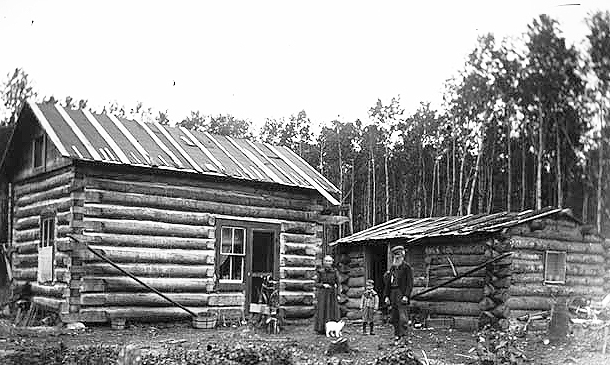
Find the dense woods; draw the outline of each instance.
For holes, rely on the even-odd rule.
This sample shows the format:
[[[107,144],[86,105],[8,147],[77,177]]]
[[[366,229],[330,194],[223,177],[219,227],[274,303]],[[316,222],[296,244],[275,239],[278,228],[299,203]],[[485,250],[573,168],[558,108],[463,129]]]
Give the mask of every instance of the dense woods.
[[[389,100],[372,101],[367,119],[351,121],[339,120],[325,121],[316,129],[304,110],[286,118],[267,120],[260,131],[254,131],[251,122],[228,115],[211,116],[196,110],[177,124],[190,128],[204,128],[212,133],[246,136],[289,147],[318,169],[341,190],[340,197],[342,214],[351,218],[341,229],[342,236],[396,217],[418,217],[491,213],[504,210],[515,211],[551,206],[570,207],[576,216],[600,230],[610,231],[609,177],[610,131],[607,120],[610,88],[610,12],[593,13],[587,20],[589,31],[581,49],[567,43],[557,22],[544,14],[533,20],[520,38],[497,39],[491,34],[482,35],[456,76],[446,82],[442,107],[436,111],[424,100],[412,114],[405,111],[399,95]],[[35,95],[24,72],[18,69],[4,85],[3,100],[7,109],[18,110],[20,97]],[[115,103],[104,108],[115,113],[168,123],[167,111],[155,114],[140,104],[133,108],[120,107]],[[85,108],[88,101],[66,98],[65,105],[77,108]]]

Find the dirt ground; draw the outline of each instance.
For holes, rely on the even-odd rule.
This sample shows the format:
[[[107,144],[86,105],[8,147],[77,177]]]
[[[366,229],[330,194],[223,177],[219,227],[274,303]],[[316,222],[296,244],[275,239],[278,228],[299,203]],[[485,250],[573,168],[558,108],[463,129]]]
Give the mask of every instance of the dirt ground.
[[[113,330],[106,326],[92,327],[82,331],[70,331],[51,327],[35,329],[14,329],[7,320],[0,324],[0,359],[3,352],[19,347],[52,345],[62,341],[68,347],[105,344],[112,345],[136,344],[148,351],[164,352],[173,347],[197,348],[202,350],[218,344],[235,343],[245,344],[261,342],[270,342],[289,347],[293,350],[294,361],[298,364],[337,364],[341,358],[343,364],[370,364],[377,357],[391,350],[394,345],[392,339],[390,326],[378,326],[376,335],[362,335],[358,324],[348,324],[343,333],[353,351],[349,354],[338,355],[334,358],[324,355],[330,340],[323,336],[314,334],[310,327],[300,326],[287,326],[279,335],[268,335],[259,330],[253,330],[245,326],[207,330],[192,329],[189,323],[133,324],[122,330]],[[473,334],[444,329],[433,330],[427,329],[415,329],[411,333],[409,346],[418,358],[423,358],[423,351],[430,360],[430,364],[477,364],[474,351],[468,352],[476,345],[477,337]],[[610,354],[602,355],[600,351],[601,345],[600,341],[593,341],[572,336],[566,343],[557,345],[545,345],[541,336],[529,335],[520,341],[520,347],[533,364],[610,364]]]

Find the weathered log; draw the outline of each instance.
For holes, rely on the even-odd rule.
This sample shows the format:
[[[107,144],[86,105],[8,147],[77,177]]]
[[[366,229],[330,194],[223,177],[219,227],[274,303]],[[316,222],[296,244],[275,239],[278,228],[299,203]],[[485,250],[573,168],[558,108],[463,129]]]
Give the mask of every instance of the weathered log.
[[[596,264],[605,264],[605,259],[603,255],[584,254],[574,253],[568,253],[566,256],[566,261],[569,263],[573,263]]]
[[[571,296],[575,295],[582,296],[592,296],[597,297],[603,294],[604,290],[599,286],[577,286],[555,285],[530,284],[525,285],[523,284],[515,284],[510,287],[509,290],[510,295],[515,296]]]
[[[41,191],[45,191],[71,182],[74,178],[74,172],[71,170],[62,170],[52,176],[48,176],[48,175],[32,180],[15,183],[13,188],[15,196],[19,196]]]
[[[56,187],[50,189],[27,194],[20,194],[15,201],[15,206],[24,207],[37,202],[50,200],[68,196],[73,189],[71,185],[64,185]]]
[[[173,305],[165,299],[154,293],[137,293],[131,292],[125,293],[109,292],[107,293],[82,293],[79,300],[79,304],[85,306],[158,306],[165,307]],[[163,293],[172,299],[185,306],[204,306],[208,305],[208,299],[211,294],[199,293]],[[218,295],[227,295],[225,294],[215,294]]]
[[[422,310],[426,310],[429,314],[448,315],[471,316],[477,316],[481,313],[477,303],[465,302],[433,302],[415,301],[411,301],[412,305]]]
[[[81,315],[86,315],[94,313],[106,313],[107,319],[114,318],[136,319],[139,321],[148,321],[157,322],[161,320],[170,320],[191,318],[190,314],[178,307],[148,307],[130,306],[128,307],[87,307],[80,310]],[[209,312],[217,313],[226,318],[241,318],[243,315],[243,307],[217,307],[217,308],[189,306],[186,308],[196,313]]]
[[[33,253],[37,253],[39,242],[40,241],[28,241],[24,242],[14,242],[12,246],[15,249],[17,253],[24,254]]]
[[[566,286],[602,286],[605,282],[603,277],[595,276],[567,276],[566,279]]]
[[[86,203],[109,203],[122,204],[128,206],[134,206],[176,210],[203,212],[226,215],[282,219],[301,221],[314,221],[319,214],[316,212],[267,207],[261,207],[245,204],[241,205],[179,198],[175,198],[153,195],[113,192],[115,191],[90,190],[86,190]]]
[[[119,266],[135,276],[156,277],[201,277],[199,278],[212,277],[214,274],[214,265],[188,265],[166,264],[156,264],[154,265],[138,263],[130,263],[128,264],[122,264]],[[117,269],[106,263],[88,263],[79,267],[73,267],[71,271],[85,275],[122,275]]]
[[[447,285],[446,287],[459,288],[480,288],[483,286],[485,279],[482,277],[465,277],[457,280]],[[432,287],[453,278],[453,276],[446,276],[444,277],[430,277],[429,281],[428,286]]]
[[[209,226],[215,226],[215,220],[213,216],[207,213],[191,212],[176,210],[161,209],[145,207],[133,207],[113,205],[95,204],[88,204],[85,208],[85,215],[89,217],[131,220],[140,220],[179,224]]]
[[[27,229],[38,228],[40,224],[40,214],[35,216],[25,217],[16,219],[15,223],[13,227],[18,231]],[[57,224],[60,225],[66,225],[70,223],[71,216],[71,212],[59,212],[56,214]]]
[[[513,252],[512,256],[513,260],[519,260],[538,261],[542,261],[543,257],[543,252],[537,251],[521,250],[517,250]]]
[[[483,296],[483,289],[450,288],[441,287],[418,298],[418,301],[444,301],[467,302],[479,302]],[[426,289],[424,288],[414,288],[412,295],[415,295]]]
[[[605,274],[604,266],[599,264],[586,264],[570,263],[566,263],[566,276],[601,276]]]
[[[506,277],[512,275],[513,271],[510,267],[502,267],[504,268],[500,268],[493,271],[494,276],[501,278]]]
[[[491,296],[496,290],[496,288],[490,283],[488,283],[483,286],[483,295],[486,296]]]
[[[519,260],[513,260],[512,269],[515,274],[543,272],[544,266],[541,261]]]
[[[569,253],[603,254],[604,252],[603,246],[599,243],[583,243],[566,241],[562,241],[554,239],[532,237],[514,236],[510,238],[513,248],[517,249],[538,250],[552,250],[565,251]]]
[[[478,266],[490,259],[484,255],[431,255],[425,257],[425,262],[432,265],[448,265],[450,260],[453,265],[458,266]]]
[[[351,298],[361,298],[364,291],[364,288],[362,287],[351,287],[346,293],[347,296]]]
[[[471,244],[460,244],[442,245],[426,246],[425,251],[426,255],[480,255],[484,254],[487,247],[484,243],[475,243]]]
[[[44,211],[57,211],[61,212],[69,210],[72,205],[72,201],[70,197],[62,197],[62,198],[38,202],[34,204],[29,205],[25,207],[15,207],[14,217],[19,218],[32,216],[39,215]]]
[[[31,293],[38,296],[53,297],[60,298],[65,297],[69,297],[69,289],[67,283],[56,283],[52,285],[48,285],[40,284],[36,282],[31,282],[30,287]]]
[[[430,266],[430,278],[435,277],[439,277],[456,276],[468,271],[476,268],[476,266],[460,266],[448,267]],[[469,275],[471,277],[481,277],[485,276],[485,268],[481,268],[481,269]],[[453,268],[458,275],[454,275]]]
[[[508,305],[503,304],[498,306],[491,310],[491,313],[497,318],[510,318],[510,313],[511,311]]]
[[[215,227],[165,223],[160,222],[146,221],[120,220],[100,219],[96,218],[95,220],[88,220],[83,222],[85,230],[91,232],[105,233],[143,235],[162,236],[171,236],[187,238],[210,238],[214,237],[214,233]]]
[[[289,255],[282,255],[280,258],[280,266],[295,267],[309,267],[307,266],[315,267],[316,263],[316,259],[315,256],[311,256]]]
[[[348,281],[348,286],[351,287],[364,287],[365,285],[365,280],[364,276],[360,276],[362,277],[350,277],[350,279]]]
[[[314,314],[315,308],[312,306],[283,306],[282,308],[284,311],[286,318],[309,318],[313,316]]]
[[[280,267],[280,279],[302,279],[307,280],[312,279],[316,276],[316,272],[314,267],[301,268],[293,267]]]
[[[214,263],[215,250],[194,250],[172,249],[136,248],[130,248],[92,245],[91,248],[102,251],[105,256],[111,260],[118,263],[162,263],[185,264],[197,264],[201,265]],[[102,261],[96,256],[89,251],[84,249],[75,251],[75,256],[84,261]]]
[[[14,238],[16,242],[20,242],[33,241],[40,240],[40,228],[35,228],[31,229],[19,231],[15,231]],[[71,232],[71,228],[67,225],[57,225],[56,228],[56,237],[62,238],[67,234]]]
[[[349,320],[357,320],[362,318],[362,312],[359,310],[348,310],[345,315],[345,317]]]
[[[20,280],[34,281],[37,280],[37,267],[30,267],[26,268],[13,268],[12,272],[15,279]],[[69,269],[60,267],[54,269],[54,276],[56,282],[69,283],[71,276]]]
[[[351,269],[348,264],[339,263],[337,266],[338,271],[341,273],[345,274],[349,274],[349,273]]]
[[[552,303],[552,299],[548,297],[538,297],[534,296],[522,297],[517,297],[513,296],[506,301],[506,303],[511,310],[550,310]]]
[[[501,278],[491,281],[491,284],[497,289],[503,288],[507,288],[511,285],[511,281],[512,277],[511,276],[507,277]]]
[[[298,243],[286,242],[280,245],[280,254],[296,255],[307,256],[316,256],[318,249],[315,245],[307,243]]]
[[[34,253],[32,254],[13,254],[12,259],[12,263],[13,267],[18,267],[22,268],[27,267],[36,267],[38,262],[38,253]]]
[[[34,296],[30,298],[31,302],[48,309],[59,310],[66,309],[68,305],[67,299],[50,298],[45,296]]]
[[[106,277],[84,278],[80,280],[73,280],[70,286],[83,292],[130,292],[149,291],[130,277],[122,276],[116,276],[114,277]],[[145,283],[162,292],[207,292],[213,288],[214,282],[212,278],[167,278],[153,277],[151,278],[139,278]]]
[[[350,276],[347,274],[339,272],[338,275],[338,279],[340,283],[346,283]]]
[[[343,293],[347,293],[347,292],[350,288],[350,286],[346,283],[348,282],[346,282],[341,285],[341,292]]]
[[[317,230],[318,225],[316,223],[302,222],[281,222],[281,233],[291,233],[311,235],[315,234]]]
[[[484,297],[478,302],[479,308],[480,309],[483,311],[487,311],[492,309],[495,308],[496,304],[492,299],[488,297]]]
[[[354,267],[353,269],[352,267],[349,273],[349,277],[357,277],[364,276],[365,272],[364,267]]]
[[[351,309],[360,309],[360,306],[361,302],[359,298],[358,299],[354,298],[349,298],[348,296],[348,299],[346,303],[345,304],[346,308]]]
[[[511,281],[514,283],[542,283],[544,279],[542,271],[538,272],[532,273],[514,273],[511,277]]]
[[[97,245],[131,247],[144,247],[170,249],[190,249],[213,250],[215,247],[215,240],[213,237],[207,238],[187,238],[167,236],[134,235],[126,234],[107,234],[95,233],[87,236],[78,236],[83,243]]]
[[[280,233],[280,243],[290,243],[295,244],[297,243],[313,245],[314,246],[322,244],[322,239],[314,235],[308,234],[284,233]]]
[[[505,303],[508,299],[510,296],[509,291],[508,293],[508,288],[504,288],[502,289],[496,290],[494,293],[489,296],[496,303]]]
[[[280,292],[280,305],[284,306],[285,305],[290,305],[305,306],[312,305],[314,300],[314,293],[310,292]]]
[[[284,279],[286,280],[281,280],[279,286],[280,290],[293,291],[312,291],[314,287],[315,281],[313,280],[292,280]]]
[[[290,198],[278,197],[277,195],[263,194],[259,191],[250,193],[244,192],[244,189],[226,190],[217,188],[177,186],[173,185],[152,183],[150,182],[120,181],[104,179],[87,178],[87,187],[99,190],[114,191],[112,192],[141,194],[173,198],[217,202],[250,206],[277,207],[311,211],[314,210],[322,210],[321,206],[313,204],[311,200],[301,199],[296,196]]]

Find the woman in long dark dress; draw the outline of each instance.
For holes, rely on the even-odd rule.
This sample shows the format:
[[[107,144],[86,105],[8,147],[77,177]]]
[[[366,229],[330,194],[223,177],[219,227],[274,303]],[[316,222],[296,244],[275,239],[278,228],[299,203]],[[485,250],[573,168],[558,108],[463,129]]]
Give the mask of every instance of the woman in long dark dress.
[[[337,298],[340,282],[337,270],[332,267],[333,259],[331,256],[325,256],[323,260],[323,266],[317,270],[317,278],[316,282],[317,294],[316,292],[317,303],[314,326],[314,330],[321,334],[325,334],[325,324],[329,321],[338,321],[340,318],[340,312]]]

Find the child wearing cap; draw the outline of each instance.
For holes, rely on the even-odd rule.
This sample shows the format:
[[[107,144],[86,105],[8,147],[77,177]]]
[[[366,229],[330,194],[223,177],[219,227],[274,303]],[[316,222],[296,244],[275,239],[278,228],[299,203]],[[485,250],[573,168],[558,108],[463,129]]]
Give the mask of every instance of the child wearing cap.
[[[367,324],[370,329],[370,335],[374,335],[374,312],[378,309],[379,305],[379,298],[374,288],[374,280],[367,280],[365,290],[362,295],[360,307],[361,311],[362,311],[363,325],[362,329],[364,334],[366,335]]]

